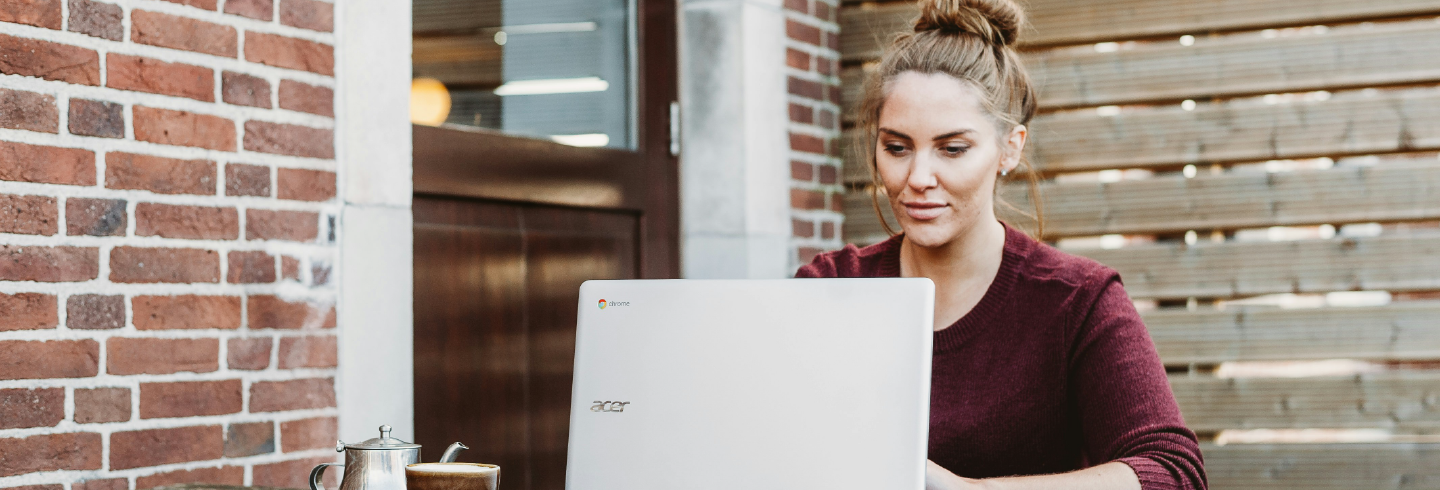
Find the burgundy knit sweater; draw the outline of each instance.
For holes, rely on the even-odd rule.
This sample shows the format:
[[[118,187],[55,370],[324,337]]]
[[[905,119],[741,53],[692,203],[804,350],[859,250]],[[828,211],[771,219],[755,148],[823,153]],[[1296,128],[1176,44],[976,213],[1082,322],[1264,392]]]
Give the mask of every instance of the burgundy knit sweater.
[[[1184,424],[1153,343],[1114,270],[1093,261],[1060,252],[1008,227],[1002,262],[995,279],[979,303],[955,323],[934,334],[928,458],[959,476],[973,478],[1062,473],[1119,460],[1135,470],[1144,489],[1205,489],[1206,479],[1196,437]],[[820,255],[798,271],[797,278],[896,277],[900,272],[901,235],[861,250],[853,246]]]

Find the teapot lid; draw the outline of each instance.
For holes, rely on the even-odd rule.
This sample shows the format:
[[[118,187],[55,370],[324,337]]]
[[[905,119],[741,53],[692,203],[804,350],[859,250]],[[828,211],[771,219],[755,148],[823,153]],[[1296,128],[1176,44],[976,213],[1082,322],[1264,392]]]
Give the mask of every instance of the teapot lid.
[[[380,433],[380,437],[376,438],[372,438],[359,443],[346,444],[337,440],[337,452],[346,449],[379,450],[419,449],[420,445],[406,442],[389,436],[392,429],[390,425],[383,425],[379,427]]]

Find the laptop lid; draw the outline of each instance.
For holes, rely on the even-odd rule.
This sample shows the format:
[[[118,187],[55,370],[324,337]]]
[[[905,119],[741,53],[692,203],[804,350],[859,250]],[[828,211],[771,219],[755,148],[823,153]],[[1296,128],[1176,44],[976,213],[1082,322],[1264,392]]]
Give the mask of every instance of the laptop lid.
[[[588,281],[581,286],[570,425],[566,485],[567,490],[709,490],[732,489],[923,490],[927,445],[934,285],[927,279],[877,279]]]

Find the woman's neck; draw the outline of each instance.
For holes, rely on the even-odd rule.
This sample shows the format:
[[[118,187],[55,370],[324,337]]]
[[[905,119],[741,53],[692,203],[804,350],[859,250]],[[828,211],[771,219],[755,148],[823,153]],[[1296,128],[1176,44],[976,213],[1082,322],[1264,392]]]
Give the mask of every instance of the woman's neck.
[[[936,288],[935,330],[940,330],[948,327],[971,310],[981,300],[996,276],[1002,262],[1006,230],[999,221],[992,218],[977,223],[946,244],[935,247],[921,247],[907,239],[902,241],[900,257],[902,277],[923,277],[931,279]]]

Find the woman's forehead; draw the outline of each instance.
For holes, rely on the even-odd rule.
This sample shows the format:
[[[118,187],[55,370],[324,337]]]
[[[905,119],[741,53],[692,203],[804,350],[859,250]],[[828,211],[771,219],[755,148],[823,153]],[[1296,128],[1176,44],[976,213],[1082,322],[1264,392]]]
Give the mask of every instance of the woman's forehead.
[[[955,126],[980,129],[987,125],[977,123],[986,118],[981,108],[981,100],[975,89],[968,84],[947,74],[927,74],[915,72],[905,72],[895,77],[889,85],[879,119],[879,125],[892,128],[902,126],[912,130],[933,129],[939,133],[951,132]]]

